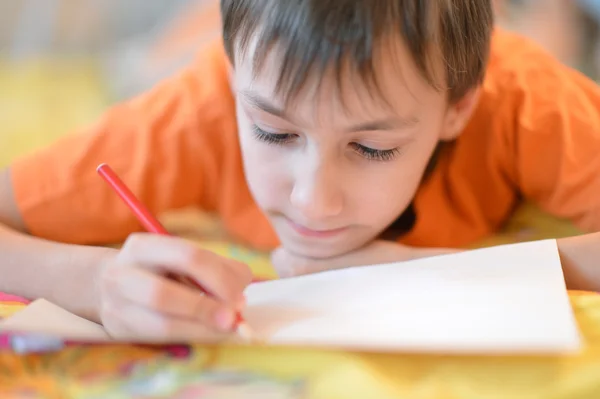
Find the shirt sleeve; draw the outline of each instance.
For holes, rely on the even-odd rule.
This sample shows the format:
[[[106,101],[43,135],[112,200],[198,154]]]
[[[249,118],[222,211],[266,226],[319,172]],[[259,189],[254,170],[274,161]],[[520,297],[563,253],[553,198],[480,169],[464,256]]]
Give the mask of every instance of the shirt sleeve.
[[[576,71],[560,63],[531,41],[513,33],[497,30],[494,36],[490,61],[478,105],[467,126],[456,141],[446,144],[437,158],[436,165],[430,175],[423,181],[414,201],[416,217],[413,229],[401,238],[402,243],[419,246],[466,247],[499,230],[510,216],[519,202],[525,198],[552,215],[569,220],[585,231],[600,231],[600,90],[596,84]]]
[[[511,169],[520,192],[527,198],[549,213],[571,221],[585,231],[600,231],[600,90],[597,84],[576,71],[567,67],[540,51],[532,51],[524,62],[532,67],[521,69],[522,73],[513,76],[509,85],[514,87],[514,119],[508,122],[507,131],[513,133],[505,135],[513,154]]]
[[[11,167],[11,176],[16,201],[29,232],[36,236],[62,242],[89,244],[118,242],[140,227],[130,212],[116,195],[96,173],[97,166],[102,163],[108,163],[133,191],[154,213],[195,205],[210,210],[217,206],[217,185],[227,134],[235,134],[234,104],[227,78],[227,64],[222,46],[220,42],[209,45],[201,53],[197,62],[143,95],[113,107],[91,127],[61,139],[53,145],[17,160]]]

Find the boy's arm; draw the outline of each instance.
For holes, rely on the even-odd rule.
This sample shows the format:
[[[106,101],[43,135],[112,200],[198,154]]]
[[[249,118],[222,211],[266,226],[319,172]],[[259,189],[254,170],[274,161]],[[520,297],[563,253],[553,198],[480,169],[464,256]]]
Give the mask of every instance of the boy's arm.
[[[392,241],[374,240],[367,245],[348,253],[335,257],[320,259],[302,257],[286,251],[282,246],[271,253],[271,262],[279,277],[284,278],[358,266],[400,262],[454,253],[460,251],[455,249],[437,248],[419,248],[406,246]]]
[[[566,283],[568,288],[574,290],[580,290],[600,292],[600,233],[593,233],[584,235],[558,239],[557,242]]]
[[[293,254],[280,247],[272,253],[271,260],[274,267],[279,276],[284,278],[356,266],[406,261],[415,259],[455,253],[461,251],[456,249],[432,248],[419,248],[409,247],[393,242],[375,240],[368,245],[351,252],[334,258],[320,259],[303,258]],[[557,242],[564,276],[567,288],[571,290],[600,291],[600,233],[594,233],[580,236],[558,239]]]
[[[95,281],[103,261],[116,252],[111,249],[53,243],[26,235],[24,223],[14,199],[9,170],[2,170],[0,177],[0,291],[28,298],[43,297],[81,316],[98,321],[97,308],[98,294],[96,288]]]

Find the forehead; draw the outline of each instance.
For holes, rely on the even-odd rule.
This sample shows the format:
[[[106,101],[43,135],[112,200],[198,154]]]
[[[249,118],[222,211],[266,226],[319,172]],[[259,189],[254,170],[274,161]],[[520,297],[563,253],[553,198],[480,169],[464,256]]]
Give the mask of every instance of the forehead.
[[[445,103],[445,92],[432,85],[414,63],[403,41],[398,39],[389,39],[374,49],[371,59],[358,68],[351,56],[345,56],[337,62],[332,62],[322,67],[316,62],[307,72],[300,86],[292,91],[288,90],[289,80],[298,77],[293,74],[302,64],[302,60],[290,58],[289,53],[277,42],[259,59],[256,50],[260,38],[256,35],[248,42],[244,50],[237,48],[234,69],[234,78],[238,92],[253,93],[292,110],[310,105],[315,109],[332,108],[351,114],[362,113],[397,113],[404,114],[415,113],[424,106]],[[433,67],[434,75],[438,77],[443,68],[441,62],[437,62]]]

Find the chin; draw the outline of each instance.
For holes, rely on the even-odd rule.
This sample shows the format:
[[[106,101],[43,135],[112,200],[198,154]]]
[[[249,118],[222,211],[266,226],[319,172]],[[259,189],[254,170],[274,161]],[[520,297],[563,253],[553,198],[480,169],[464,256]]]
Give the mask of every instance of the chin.
[[[371,235],[364,227],[352,226],[336,234],[319,237],[310,233],[306,234],[292,227],[287,219],[280,217],[276,217],[271,220],[283,248],[287,251],[298,256],[316,259],[324,259],[337,257],[353,251],[363,246],[368,242]]]

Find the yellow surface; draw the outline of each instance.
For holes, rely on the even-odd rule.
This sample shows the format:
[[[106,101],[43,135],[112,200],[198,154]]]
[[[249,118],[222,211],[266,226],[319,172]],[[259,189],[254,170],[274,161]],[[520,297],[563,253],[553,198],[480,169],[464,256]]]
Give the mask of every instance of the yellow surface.
[[[328,399],[339,398],[481,399],[600,398],[600,295],[572,293],[571,298],[577,318],[586,342],[586,349],[581,355],[570,357],[482,357],[381,355],[280,348],[265,348],[197,347],[193,357],[181,363],[172,362],[160,367],[183,368],[200,371],[206,368],[209,358],[211,367],[226,366],[263,372],[281,378],[302,378],[308,381],[308,397]],[[17,155],[48,143],[70,128],[88,122],[104,108],[102,88],[92,68],[64,67],[59,68],[34,66],[15,69],[0,67],[1,106],[0,165],[7,164]],[[117,372],[117,365],[126,360],[152,359],[156,352],[149,349],[112,347],[108,346],[85,349],[71,348],[55,355],[32,357],[21,357],[0,353],[0,392],[18,386],[38,387],[50,396],[66,390],[75,396],[86,390],[91,393],[90,380],[83,377],[86,372]],[[486,245],[577,233],[569,225],[548,217],[531,206],[523,206],[501,234],[481,244]],[[266,256],[234,248],[216,240],[202,244],[218,252],[244,259],[261,275],[273,275]],[[19,308],[10,304],[0,305],[0,313],[10,313]]]
[[[584,352],[577,356],[520,357],[430,356],[355,353],[306,349],[196,346],[191,358],[181,361],[159,361],[156,371],[175,375],[179,372],[196,373],[211,369],[232,369],[250,371],[267,375],[276,380],[306,380],[307,398],[324,399],[405,398],[418,399],[500,399],[575,398],[598,399],[600,391],[600,295],[571,293],[571,298],[577,319],[581,327],[587,346]],[[109,345],[94,347],[72,347],[56,354],[21,357],[10,354],[0,354],[0,395],[6,397],[28,386],[39,395],[30,398],[64,397],[89,398],[94,393],[105,395],[120,392],[119,398],[133,398],[142,397],[127,394],[119,388],[126,378],[121,376],[119,370],[133,361],[152,365],[160,357],[157,350],[132,346],[124,347]]]
[[[21,309],[23,305],[21,303],[17,302],[0,302],[0,319],[3,318],[7,317],[13,314],[17,311]]]
[[[85,60],[72,60],[70,61],[46,61],[14,63],[0,62],[0,167],[6,166],[17,156],[48,144],[62,135],[93,121],[106,107],[106,98],[100,78],[93,63]]]

